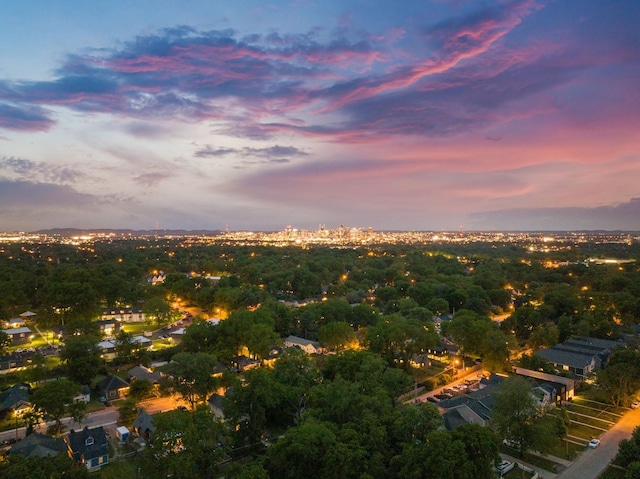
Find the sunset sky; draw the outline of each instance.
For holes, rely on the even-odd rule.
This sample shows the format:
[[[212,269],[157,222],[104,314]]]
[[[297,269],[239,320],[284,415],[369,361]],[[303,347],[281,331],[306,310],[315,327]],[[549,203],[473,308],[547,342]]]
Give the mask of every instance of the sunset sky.
[[[453,0],[185,0],[69,0],[51,1],[24,0],[0,3],[0,231],[28,231],[56,227],[160,229],[282,230],[288,225],[298,228],[371,227],[377,230],[553,230],[602,229],[640,230],[640,2],[636,0],[477,1]]]

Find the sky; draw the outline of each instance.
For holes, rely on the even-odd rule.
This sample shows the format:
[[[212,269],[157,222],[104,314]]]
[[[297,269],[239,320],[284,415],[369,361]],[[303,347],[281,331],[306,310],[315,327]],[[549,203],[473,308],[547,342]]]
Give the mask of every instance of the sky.
[[[30,231],[59,227],[89,228],[266,230],[336,228],[340,225],[388,230],[640,230],[640,3],[636,0],[399,0],[184,0],[25,0],[0,3],[0,231]]]

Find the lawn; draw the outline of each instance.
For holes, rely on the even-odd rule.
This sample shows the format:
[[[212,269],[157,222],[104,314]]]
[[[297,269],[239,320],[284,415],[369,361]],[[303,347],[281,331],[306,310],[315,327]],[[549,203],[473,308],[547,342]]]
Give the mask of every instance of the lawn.
[[[107,465],[102,467],[100,470],[100,475],[101,479],[141,479],[145,477],[143,473],[140,472],[139,462],[135,456],[133,458],[122,460],[115,462],[111,462]]]
[[[583,451],[586,447],[584,445],[580,445],[565,441],[557,437],[553,442],[551,446],[545,451],[545,453],[553,456],[565,459],[570,459],[574,457],[579,452]]]
[[[141,322],[137,323],[126,323],[122,326],[122,330],[134,336],[143,335],[143,331],[153,331],[157,329],[156,325],[149,324],[145,322]]]

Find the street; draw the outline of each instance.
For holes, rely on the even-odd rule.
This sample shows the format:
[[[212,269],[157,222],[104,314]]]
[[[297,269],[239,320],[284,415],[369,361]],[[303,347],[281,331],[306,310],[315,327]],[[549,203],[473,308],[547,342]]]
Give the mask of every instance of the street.
[[[570,466],[557,476],[557,479],[595,479],[605,470],[609,463],[616,455],[621,440],[630,438],[634,428],[640,425],[640,409],[636,409],[627,411],[622,417],[611,429],[599,437],[601,443],[597,448],[585,450]]]
[[[116,400],[114,405],[98,411],[87,414],[86,418],[80,423],[75,423],[69,418],[65,418],[61,421],[65,427],[66,432],[72,429],[77,430],[87,427],[91,427],[112,425],[117,423],[119,416]],[[144,400],[138,406],[143,408],[150,414],[172,410],[185,403],[177,396],[164,397]],[[0,443],[10,439],[20,439],[24,437],[26,429],[25,427],[19,427],[16,433],[16,429],[0,432]],[[36,427],[36,432],[45,433],[48,425],[55,424],[52,421],[46,424],[42,423]]]

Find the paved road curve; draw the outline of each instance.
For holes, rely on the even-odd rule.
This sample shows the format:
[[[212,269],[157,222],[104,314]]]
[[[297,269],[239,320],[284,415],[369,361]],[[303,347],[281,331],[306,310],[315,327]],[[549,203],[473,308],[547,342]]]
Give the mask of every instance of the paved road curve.
[[[627,411],[622,417],[612,428],[600,437],[601,443],[598,448],[586,450],[575,460],[573,464],[559,474],[556,479],[595,479],[605,470],[609,463],[616,455],[620,441],[629,438],[634,428],[640,425],[640,409]]]

